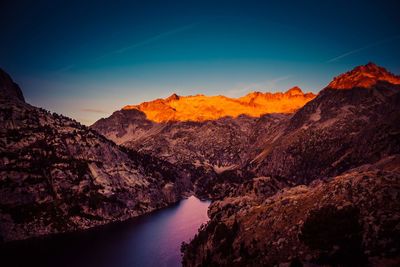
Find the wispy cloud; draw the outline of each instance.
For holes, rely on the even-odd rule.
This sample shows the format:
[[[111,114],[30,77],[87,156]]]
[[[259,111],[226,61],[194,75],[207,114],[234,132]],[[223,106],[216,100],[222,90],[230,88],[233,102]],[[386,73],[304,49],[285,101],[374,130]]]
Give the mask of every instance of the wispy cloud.
[[[227,96],[234,97],[238,97],[242,96],[246,93],[253,91],[262,91],[276,87],[279,82],[287,80],[293,77],[293,75],[286,75],[284,76],[276,77],[276,78],[269,80],[261,82],[258,82],[246,84],[240,84],[225,93]]]
[[[94,60],[98,60],[103,58],[117,54],[121,54],[130,50],[144,46],[155,42],[163,39],[169,36],[182,32],[189,30],[200,24],[200,22],[197,22],[180,27],[160,33],[142,41],[137,42],[115,50],[111,51],[108,52],[95,58],[94,59]],[[72,69],[77,67],[77,65],[75,64],[71,64],[56,70],[56,73],[61,73],[66,72]]]
[[[329,59],[326,63],[330,63],[335,62],[343,58],[356,53],[369,49],[373,47],[379,46],[386,43],[390,42],[396,39],[400,38],[400,35],[396,35],[376,42],[371,43],[361,47],[347,52],[333,58]]]
[[[200,23],[194,23],[187,25],[167,31],[161,33],[144,40],[112,51],[98,57],[97,59],[99,59],[115,54],[120,54],[130,50],[150,44],[167,37],[175,34],[189,30],[198,25]]]
[[[81,109],[82,112],[96,113],[100,114],[104,114],[108,113],[108,112],[104,110],[98,109],[84,108],[86,109]]]
[[[60,68],[55,71],[55,73],[60,74],[68,71],[74,68],[75,66],[75,64],[71,64],[69,65],[68,65],[64,67]]]

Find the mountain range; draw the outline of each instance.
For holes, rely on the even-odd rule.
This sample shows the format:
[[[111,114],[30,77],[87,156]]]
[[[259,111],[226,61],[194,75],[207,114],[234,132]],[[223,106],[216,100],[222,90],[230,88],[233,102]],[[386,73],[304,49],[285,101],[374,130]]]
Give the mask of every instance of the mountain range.
[[[304,94],[299,87],[294,87],[283,93],[269,93],[253,92],[239,98],[230,98],[223,96],[206,96],[201,94],[193,96],[180,96],[173,94],[165,99],[159,99],[149,102],[145,102],[139,105],[129,105],[124,107],[123,110],[138,110],[144,113],[147,119],[155,122],[182,121],[200,121],[215,120],[224,117],[231,117],[235,118],[241,115],[246,115],[256,117],[269,113],[292,113],[301,107],[306,103],[316,97],[313,93]]]
[[[303,93],[300,88],[295,87],[284,93],[266,93],[254,92],[239,98],[233,99],[222,96],[208,96],[200,95],[184,97],[175,94],[165,99],[159,99],[134,106],[127,106],[113,113],[109,118],[101,119],[90,127],[120,145],[145,153],[149,154],[173,163],[181,162],[213,169],[217,172],[232,169],[237,169],[260,151],[266,141],[280,131],[283,124],[291,115],[295,111],[316,96],[312,93]]]
[[[27,104],[20,89],[5,72],[0,71],[0,234],[2,242],[77,230],[126,219],[166,206],[190,194],[213,200],[209,210],[210,222],[202,227],[191,242],[182,246],[183,266],[294,266],[324,264],[346,266],[369,265],[380,266],[396,266],[400,260],[400,77],[373,63],[367,63],[337,77],[316,95],[305,93],[295,87],[284,93],[265,93],[255,92],[236,99],[220,96],[179,96],[175,94],[167,98],[125,107],[87,127],[73,120]]]

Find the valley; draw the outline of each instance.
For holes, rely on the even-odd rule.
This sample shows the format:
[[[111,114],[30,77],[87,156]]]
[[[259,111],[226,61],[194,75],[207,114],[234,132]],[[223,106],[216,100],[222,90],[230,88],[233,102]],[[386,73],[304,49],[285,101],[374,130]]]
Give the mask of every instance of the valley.
[[[74,120],[27,104],[20,89],[5,72],[0,72],[0,219],[0,239],[3,243],[62,233],[68,233],[126,220],[170,206],[189,196],[212,201],[208,211],[210,219],[191,240],[182,240],[183,266],[272,266],[329,265],[352,266],[358,265],[389,266],[399,262],[400,236],[400,78],[371,62],[338,76],[316,95],[302,92],[297,86],[284,93],[252,93],[240,98],[232,99],[221,96],[211,97],[200,95],[185,97],[174,95],[168,98],[124,107],[89,127],[82,125]]]

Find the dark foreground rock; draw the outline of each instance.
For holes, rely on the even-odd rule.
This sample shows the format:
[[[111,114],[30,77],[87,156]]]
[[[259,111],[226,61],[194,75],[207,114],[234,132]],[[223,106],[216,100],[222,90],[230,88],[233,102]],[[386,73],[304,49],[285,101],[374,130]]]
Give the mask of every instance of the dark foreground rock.
[[[181,246],[184,253],[183,266],[301,266],[325,265],[348,266],[362,266],[369,264],[376,266],[396,266],[400,261],[400,156],[391,156],[373,165],[365,165],[347,172],[328,181],[318,180],[308,186],[299,186],[278,191],[275,195],[263,199],[254,195],[230,198],[214,202],[208,211],[212,221],[205,225],[191,243]]]

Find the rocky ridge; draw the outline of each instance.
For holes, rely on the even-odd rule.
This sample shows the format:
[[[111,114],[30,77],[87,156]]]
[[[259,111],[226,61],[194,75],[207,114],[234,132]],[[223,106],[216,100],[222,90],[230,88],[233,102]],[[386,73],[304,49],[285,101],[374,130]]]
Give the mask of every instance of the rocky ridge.
[[[0,226],[0,241],[7,241],[23,239],[32,237],[79,230],[130,218],[164,207],[175,202],[192,190],[193,171],[182,166],[178,166],[119,146],[90,129],[69,118],[26,104],[19,88],[2,70],[0,76]]]
[[[333,89],[341,89],[364,88],[371,88],[379,83],[383,83],[395,85],[400,85],[400,76],[395,75],[391,73],[384,68],[370,62],[368,64],[356,67],[351,71],[335,77],[331,83],[326,87]]]
[[[124,107],[123,110],[138,110],[144,113],[147,119],[154,122],[185,121],[196,121],[198,122],[210,120],[215,120],[225,117],[231,117],[235,118],[241,115],[246,115],[252,117],[258,117],[264,114],[279,113],[292,113],[314,98],[316,96],[312,93],[306,93],[305,95],[299,87],[295,87],[284,93],[270,93],[252,92],[245,96],[237,98],[231,98],[223,96],[206,96],[201,94],[192,96],[179,96],[174,94],[165,99],[159,99],[137,105],[129,105]]]

